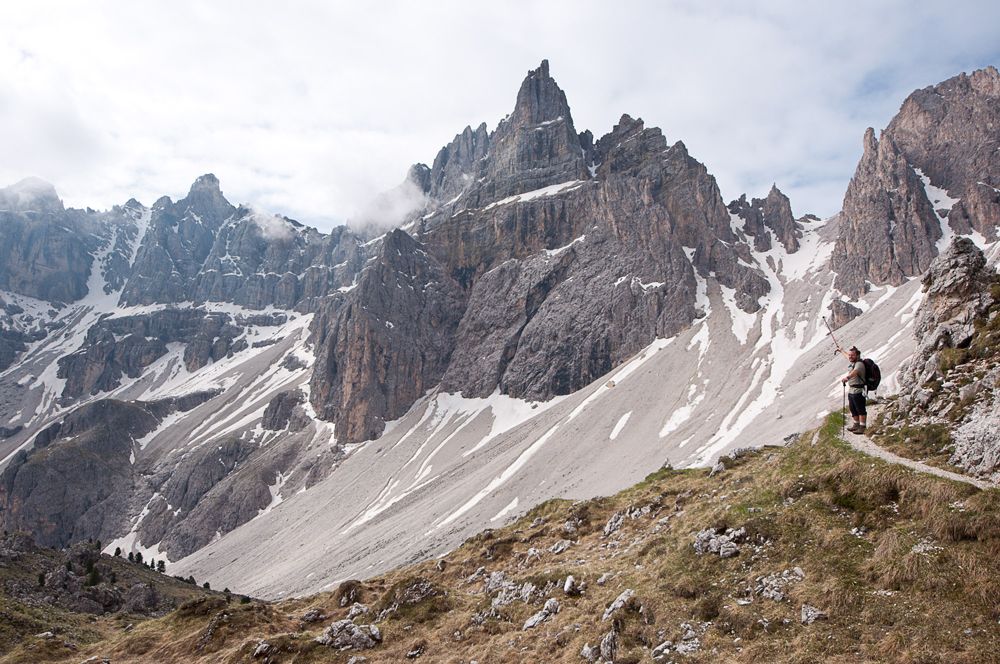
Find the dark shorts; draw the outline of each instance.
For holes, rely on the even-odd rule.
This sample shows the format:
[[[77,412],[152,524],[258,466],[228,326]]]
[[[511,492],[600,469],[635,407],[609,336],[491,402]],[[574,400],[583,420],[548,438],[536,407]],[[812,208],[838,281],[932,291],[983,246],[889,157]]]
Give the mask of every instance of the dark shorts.
[[[866,403],[866,395],[863,393],[848,393],[848,399],[851,415],[854,417],[863,416],[867,416]]]

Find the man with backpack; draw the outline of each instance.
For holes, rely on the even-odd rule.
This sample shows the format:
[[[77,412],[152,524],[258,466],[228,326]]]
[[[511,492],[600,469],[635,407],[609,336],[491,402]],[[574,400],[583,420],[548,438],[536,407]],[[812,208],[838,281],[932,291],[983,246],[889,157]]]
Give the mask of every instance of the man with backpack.
[[[853,345],[847,352],[840,348],[837,349],[850,361],[849,372],[841,380],[842,384],[846,386],[848,391],[848,400],[851,413],[854,423],[846,430],[856,434],[863,434],[866,430],[867,411],[866,406],[866,388],[868,384],[868,369],[865,362],[861,360],[861,352]]]

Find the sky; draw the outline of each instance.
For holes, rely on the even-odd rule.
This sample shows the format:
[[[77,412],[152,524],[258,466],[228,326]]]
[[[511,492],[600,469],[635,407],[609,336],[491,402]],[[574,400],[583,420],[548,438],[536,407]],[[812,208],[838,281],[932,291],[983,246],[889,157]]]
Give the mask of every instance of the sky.
[[[148,205],[164,194],[180,199],[198,175],[215,172],[228,199],[324,228],[357,219],[375,195],[400,183],[411,163],[431,163],[437,151],[466,126],[486,122],[490,130],[512,109],[520,81],[544,59],[569,100],[576,128],[603,136],[625,112],[661,129],[669,142],[681,140],[718,180],[724,199],[765,195],[773,182],[790,197],[795,214],[836,214],[858,159],[865,127],[884,128],[909,92],[987,65],[1000,65],[1000,4],[994,1],[744,2],[595,2],[588,0],[532,2],[319,2],[95,1],[7,3],[0,12],[0,187],[34,175],[53,183],[68,206],[104,209],[134,197]]]

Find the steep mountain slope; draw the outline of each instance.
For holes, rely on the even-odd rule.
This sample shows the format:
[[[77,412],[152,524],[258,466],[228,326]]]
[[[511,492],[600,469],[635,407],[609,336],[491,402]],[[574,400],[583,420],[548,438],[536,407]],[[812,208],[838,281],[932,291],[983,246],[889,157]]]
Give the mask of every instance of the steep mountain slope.
[[[11,207],[12,227],[44,229],[10,236],[18,256],[41,256],[37,237],[60,236],[58,259],[85,277],[86,295],[66,304],[38,299],[50,283],[43,259],[9,262],[1,356],[12,360],[0,377],[4,437],[0,442],[0,521],[12,528],[34,526],[37,504],[65,518],[46,535],[54,545],[90,537],[173,561],[170,570],[266,597],[304,593],[449,550],[474,531],[554,496],[585,498],[622,489],[663,465],[701,465],[736,446],[774,441],[808,428],[841,399],[841,360],[832,355],[821,316],[831,315],[843,338],[876,356],[887,371],[887,388],[914,345],[909,332],[922,294],[905,269],[883,286],[869,274],[840,268],[838,251],[857,254],[855,239],[887,225],[901,255],[921,254],[917,220],[845,212],[828,220],[794,216],[790,202],[775,186],[765,198],[724,202],[713,177],[683,146],[626,114],[604,138],[575,130],[567,101],[544,62],[522,82],[513,110],[494,130],[466,128],[429,166],[414,165],[404,186],[422,191],[425,202],[390,233],[370,240],[342,227],[328,234],[227,202],[214,175],[202,176],[182,200],[161,199],[148,209],[132,201],[106,214],[65,210],[50,191],[41,210]],[[136,413],[120,427],[99,467],[117,487],[113,495],[92,495],[93,468],[58,462],[90,444],[68,423],[94,409]],[[879,162],[875,145],[864,156],[852,187],[887,192],[896,166],[904,179],[915,173],[894,151]],[[978,84],[951,92],[949,109],[997,107]],[[78,238],[89,253],[70,256],[65,248]],[[997,256],[993,234],[972,235]],[[937,238],[981,227],[940,227]],[[63,489],[55,496],[36,479],[45,476]],[[979,140],[979,133],[955,131],[962,140]]]

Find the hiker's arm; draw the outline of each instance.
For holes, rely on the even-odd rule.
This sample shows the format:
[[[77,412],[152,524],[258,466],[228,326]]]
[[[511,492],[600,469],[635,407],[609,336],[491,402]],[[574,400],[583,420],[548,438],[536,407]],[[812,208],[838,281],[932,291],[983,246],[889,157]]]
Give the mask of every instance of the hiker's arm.
[[[860,376],[860,372],[856,369],[851,370],[846,376],[842,378],[842,383],[846,384],[850,379]]]

